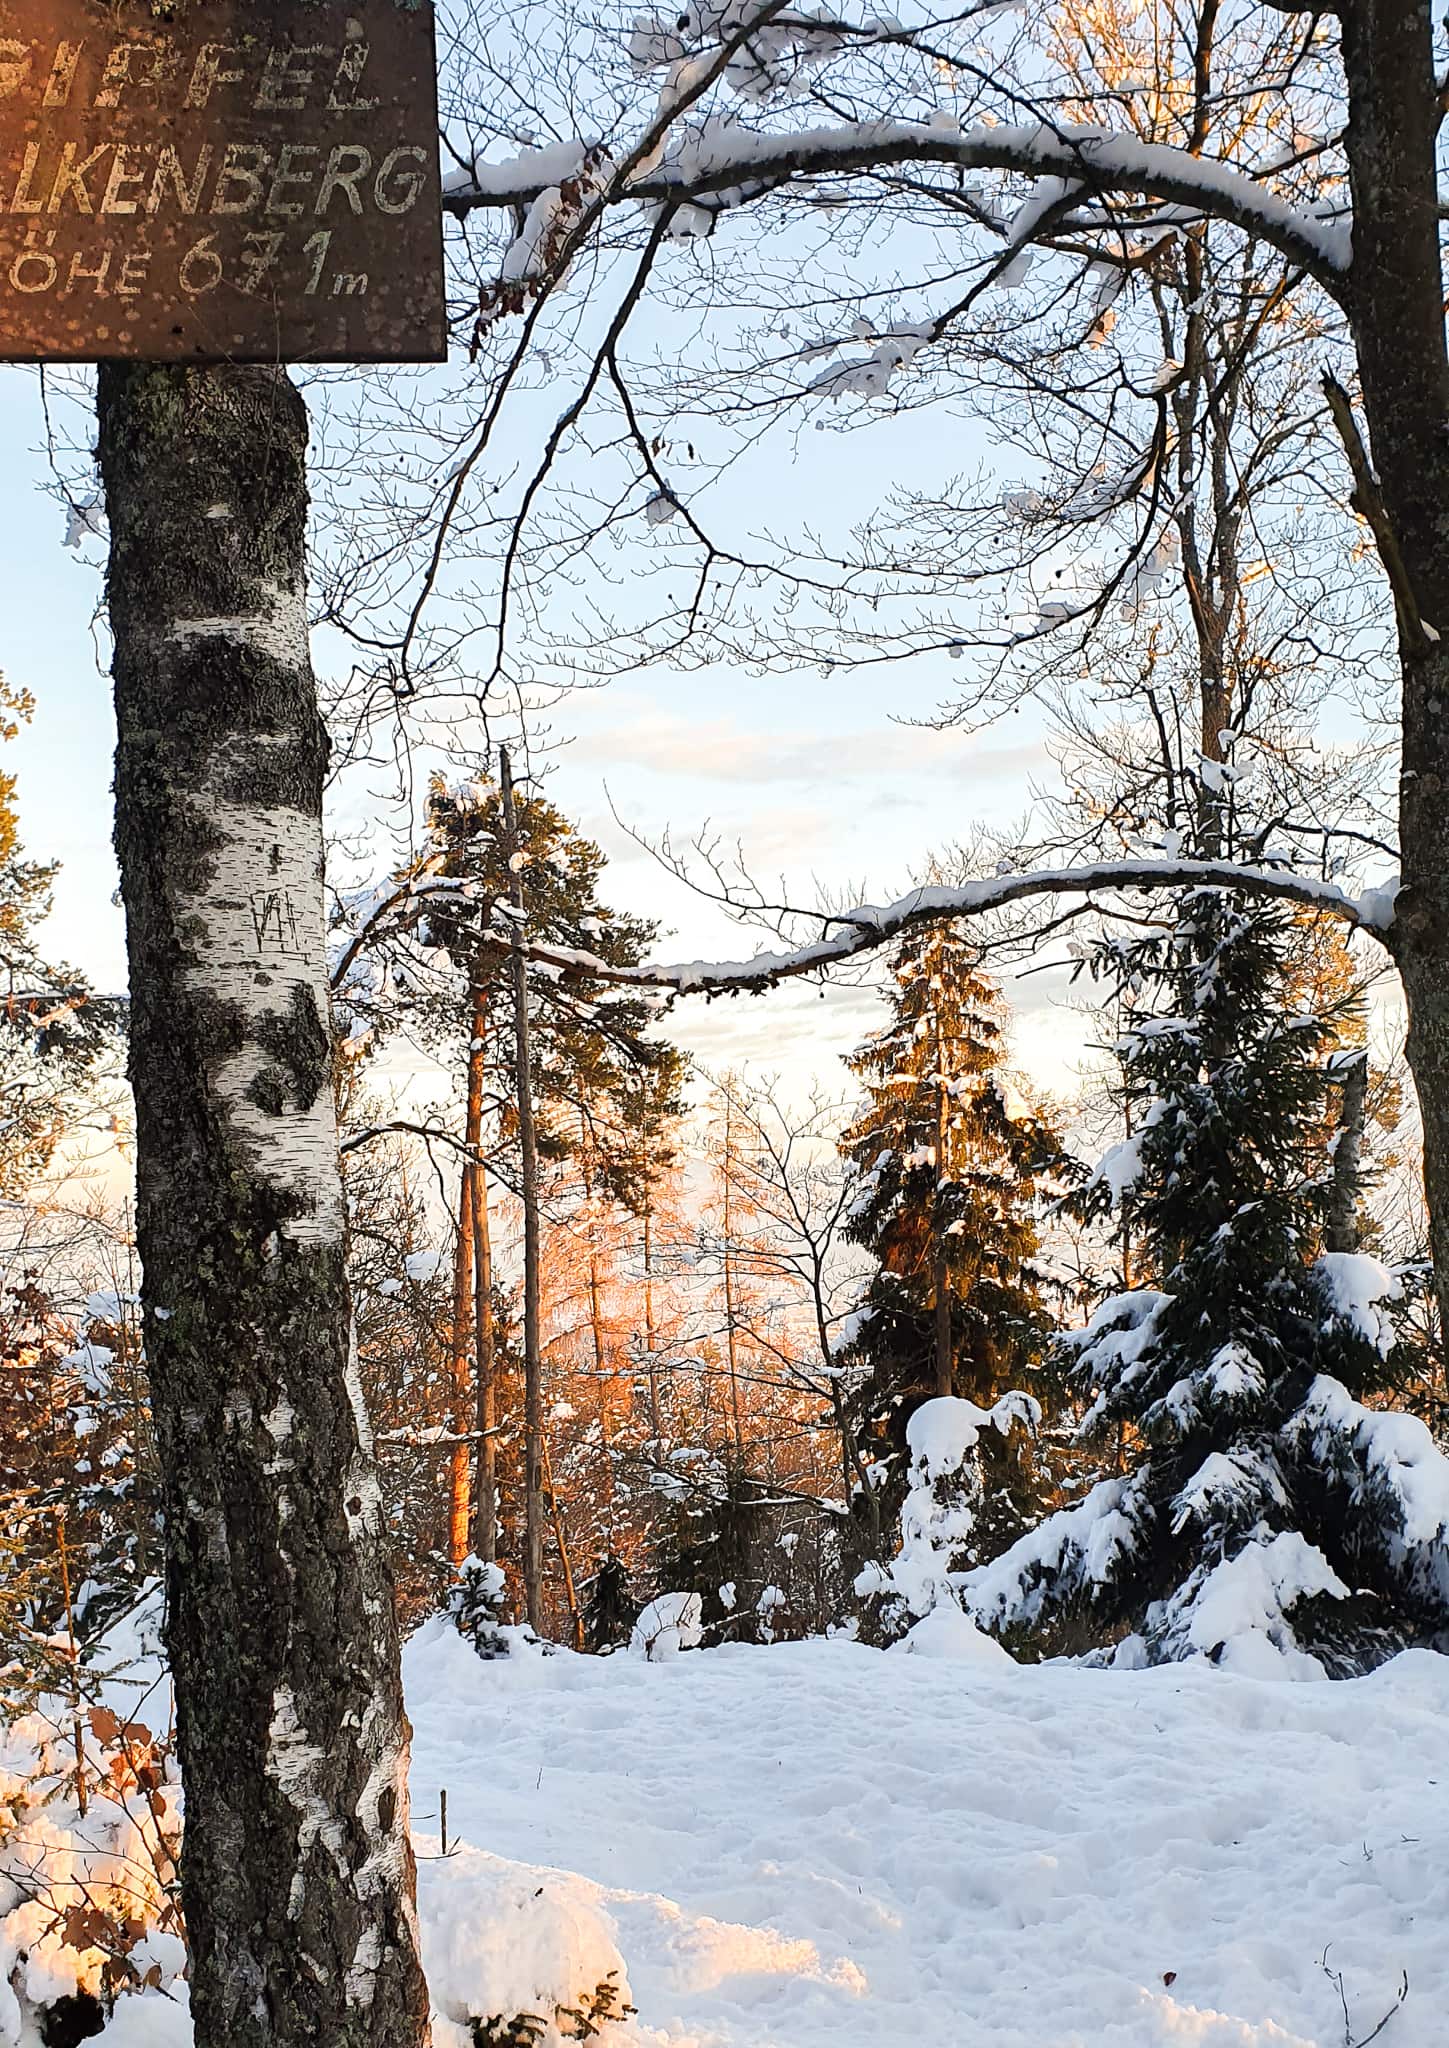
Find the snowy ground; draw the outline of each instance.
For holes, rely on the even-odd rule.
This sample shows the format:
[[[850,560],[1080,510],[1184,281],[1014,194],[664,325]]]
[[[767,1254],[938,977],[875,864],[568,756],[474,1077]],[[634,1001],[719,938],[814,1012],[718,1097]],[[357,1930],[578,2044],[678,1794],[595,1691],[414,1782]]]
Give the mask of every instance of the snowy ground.
[[[566,2011],[613,1972],[638,2017],[591,2035],[597,2048],[989,2048],[1359,2048],[1394,2005],[1405,1972],[1409,1994],[1377,2037],[1385,2048],[1442,2048],[1449,2004],[1449,1659],[1412,1652],[1363,1681],[1294,1683],[1228,1674],[1197,1663],[1138,1673],[1018,1667],[994,1649],[962,1658],[872,1652],[844,1642],[709,1650],[658,1663],[529,1653],[486,1665],[446,1625],[430,1624],[406,1651],[425,1959],[438,2011],[435,2048],[469,2048],[468,2014],[558,2013],[539,2048],[589,2036]],[[0,2043],[33,2048],[41,2036],[21,2007],[82,1967],[75,1953],[37,1935],[52,1916],[6,1895],[0,1861]],[[189,2033],[173,1941],[166,1995],[122,1998],[101,2048],[185,2048]],[[56,1875],[96,1830],[51,1806],[27,1825]],[[451,1855],[438,1855],[438,1793],[447,1792]]]
[[[500,1855],[582,1874],[616,1928],[644,2038],[701,2048],[837,2048],[842,2039],[918,2048],[1141,2048],[1150,2044],[1336,2048],[1363,2040],[1393,2004],[1405,1970],[1409,1997],[1378,2038],[1389,2048],[1439,2048],[1449,2036],[1449,1659],[1413,1652],[1364,1681],[1298,1684],[1233,1677],[1199,1664],[1133,1674],[943,1661],[828,1643],[712,1650],[653,1666],[633,1657],[480,1665],[457,1637],[432,1630],[409,1647],[406,1675],[416,1731],[414,1794],[420,1831],[447,1787],[450,1832]],[[424,1866],[425,1899],[450,1866]],[[1324,1967],[1342,1973],[1350,2023]]]

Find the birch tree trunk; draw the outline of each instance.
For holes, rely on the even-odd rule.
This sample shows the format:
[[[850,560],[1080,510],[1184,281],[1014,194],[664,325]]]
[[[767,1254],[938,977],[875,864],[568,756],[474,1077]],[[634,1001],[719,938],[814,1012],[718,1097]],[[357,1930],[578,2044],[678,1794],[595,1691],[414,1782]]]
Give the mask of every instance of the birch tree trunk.
[[[417,1944],[407,1790],[408,1737],[377,1485],[351,1332],[329,1050],[321,823],[326,744],[311,670],[305,609],[306,414],[299,394],[279,371],[104,366],[99,376],[100,455],[112,536],[109,595],[118,722],[116,839],[128,925],[145,1334],[161,1462],[171,1658],[187,1812],[182,1871],[197,2048],[422,2048],[430,2032]]]

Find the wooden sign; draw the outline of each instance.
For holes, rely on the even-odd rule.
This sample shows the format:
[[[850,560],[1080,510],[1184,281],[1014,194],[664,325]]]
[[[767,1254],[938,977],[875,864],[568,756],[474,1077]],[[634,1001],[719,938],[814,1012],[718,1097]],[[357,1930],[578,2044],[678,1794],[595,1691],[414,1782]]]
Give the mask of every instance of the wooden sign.
[[[437,361],[446,355],[434,28],[431,0],[0,0],[0,360]]]

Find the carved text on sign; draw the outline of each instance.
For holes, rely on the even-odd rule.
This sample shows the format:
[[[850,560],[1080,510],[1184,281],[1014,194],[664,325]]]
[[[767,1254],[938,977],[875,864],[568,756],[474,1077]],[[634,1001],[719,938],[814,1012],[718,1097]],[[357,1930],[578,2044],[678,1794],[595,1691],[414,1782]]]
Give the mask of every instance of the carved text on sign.
[[[149,0],[0,0],[0,356],[15,359],[437,360],[445,349],[432,9],[403,0],[194,0],[175,23],[158,24]]]

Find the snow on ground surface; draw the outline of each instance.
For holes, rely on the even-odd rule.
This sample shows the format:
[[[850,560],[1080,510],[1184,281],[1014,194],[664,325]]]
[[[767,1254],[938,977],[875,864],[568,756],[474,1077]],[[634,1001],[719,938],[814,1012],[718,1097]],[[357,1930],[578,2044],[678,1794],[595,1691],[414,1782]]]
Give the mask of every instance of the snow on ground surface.
[[[1449,1658],[1413,1651],[1364,1680],[1297,1684],[1228,1673],[1200,1662],[1135,1672],[1018,1666],[994,1645],[987,1659],[945,1636],[883,1653],[841,1641],[590,1659],[518,1645],[511,1659],[484,1663],[446,1623],[430,1623],[406,1649],[424,1953],[436,2007],[435,2048],[470,2048],[469,2014],[558,2013],[539,2048],[585,2038],[615,2048],[1091,2048],[1358,2048],[1392,2007],[1406,1972],[1409,1995],[1377,2037],[1385,2048],[1438,2048],[1449,2039]],[[189,2048],[185,1997],[122,1997],[101,2048]],[[639,2011],[587,2037],[565,2015],[613,1974],[618,2001]],[[24,1904],[6,1920],[0,1883],[1,1988],[34,1935]],[[36,2048],[37,2030],[0,1998],[0,2041]],[[36,1950],[13,1981],[63,1965],[65,1958]],[[449,1856],[439,1855],[439,1789],[447,1789]]]
[[[496,1855],[579,1873],[616,1931],[644,2039],[692,2048],[836,2048],[843,2039],[896,2048],[1331,2048],[1362,2040],[1390,2007],[1407,1970],[1409,1997],[1379,2037],[1385,2048],[1440,2048],[1449,2036],[1449,1659],[1416,1651],[1363,1680],[1302,1685],[1232,1676],[1201,1664],[1119,1673],[884,1654],[844,1642],[712,1649],[653,1664],[632,1656],[478,1662],[460,1638],[430,1627],[407,1650],[408,1697],[416,1729],[413,1802],[420,1830],[447,1788],[450,1832]],[[1342,1975],[1352,2031],[1322,1963]],[[425,1886],[449,1865],[424,1865]]]

